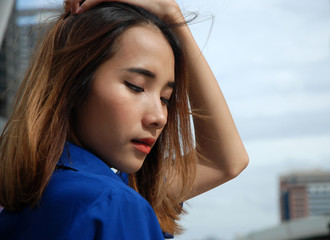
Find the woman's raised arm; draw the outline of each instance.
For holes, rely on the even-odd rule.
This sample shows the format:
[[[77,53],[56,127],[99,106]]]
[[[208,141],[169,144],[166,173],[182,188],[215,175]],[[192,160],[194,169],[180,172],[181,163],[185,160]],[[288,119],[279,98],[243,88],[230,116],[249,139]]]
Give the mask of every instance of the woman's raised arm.
[[[202,156],[197,165],[197,173],[195,181],[195,187],[190,197],[193,197],[209,190],[237,176],[248,164],[248,156],[238,132],[226,102],[216,79],[192,35],[187,25],[175,29],[176,33],[182,42],[187,61],[187,66],[190,79],[190,102],[192,109],[197,109],[201,113],[202,117],[194,117],[194,122],[196,145]]]
[[[237,176],[248,164],[248,156],[242,142],[223,95],[217,81],[191,33],[188,26],[185,24],[174,29],[182,44],[187,62],[187,67],[191,83],[190,96],[191,107],[202,111],[203,118],[194,117],[194,123],[197,149],[204,155],[198,162],[194,189],[190,196],[193,197],[211,189]],[[146,9],[158,16],[163,20],[172,23],[185,21],[178,4],[173,0],[115,0],[118,2],[123,2],[136,5]],[[77,9],[78,0],[74,0],[75,4],[72,5],[77,14],[81,13],[102,2],[110,2],[114,0],[87,0]]]

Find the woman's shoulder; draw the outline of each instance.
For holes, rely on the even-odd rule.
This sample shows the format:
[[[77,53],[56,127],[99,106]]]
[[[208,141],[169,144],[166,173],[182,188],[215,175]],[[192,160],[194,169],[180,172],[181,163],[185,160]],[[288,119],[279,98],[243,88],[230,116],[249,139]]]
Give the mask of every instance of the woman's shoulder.
[[[43,202],[51,202],[55,201],[63,206],[71,205],[78,202],[82,205],[90,206],[100,201],[115,202],[118,204],[121,200],[127,203],[131,202],[145,204],[146,202],[144,198],[131,188],[118,176],[115,173],[107,175],[101,174],[97,174],[84,171],[77,171],[73,169],[57,169],[54,173],[46,189],[42,198]]]
[[[159,224],[151,206],[143,197],[124,183],[122,179],[114,173],[113,176],[101,175],[83,171],[79,171],[67,169],[57,169],[54,173],[37,207],[33,208],[27,208],[18,213],[12,213],[5,211],[0,218],[0,222],[4,224],[0,228],[0,239],[19,239],[23,235],[30,239],[144,239],[163,239]]]
[[[68,235],[80,238],[85,240],[85,236],[95,236],[95,231],[98,232],[100,227],[104,239],[149,239],[145,236],[153,236],[150,239],[161,239],[161,232],[157,218],[150,204],[140,195],[134,190],[125,184],[121,178],[115,174],[111,176],[93,174],[84,172],[65,170],[56,171],[43,197],[45,206],[39,205],[47,211],[57,216],[57,219],[75,219],[67,224],[71,226]],[[81,225],[87,226],[82,230]],[[59,206],[57,210],[53,206]],[[139,236],[135,238],[137,233]],[[135,231],[139,229],[138,233]]]

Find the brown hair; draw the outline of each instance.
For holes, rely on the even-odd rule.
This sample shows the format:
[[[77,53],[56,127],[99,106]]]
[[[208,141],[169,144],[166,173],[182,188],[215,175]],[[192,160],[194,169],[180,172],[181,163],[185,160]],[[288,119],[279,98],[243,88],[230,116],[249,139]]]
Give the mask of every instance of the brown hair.
[[[176,222],[181,211],[180,204],[188,195],[192,187],[196,169],[196,153],[194,149],[190,120],[188,94],[188,81],[183,53],[179,42],[169,26],[152,14],[141,8],[127,4],[117,3],[103,3],[80,15],[72,15],[68,12],[61,15],[52,25],[44,37],[32,60],[17,94],[16,102],[13,112],[2,133],[0,140],[0,204],[8,210],[18,211],[27,206],[35,206],[38,202],[51,177],[63,149],[65,143],[70,137],[71,122],[73,106],[84,103],[88,96],[94,73],[96,69],[116,52],[118,41],[125,31],[134,26],[148,24],[159,28],[171,46],[175,57],[175,77],[176,85],[170,101],[168,120],[167,124],[161,135],[139,171],[129,176],[130,186],[137,190],[152,206],[158,218],[163,231],[177,233],[180,229]],[[175,180],[181,183],[175,190],[171,189]]]

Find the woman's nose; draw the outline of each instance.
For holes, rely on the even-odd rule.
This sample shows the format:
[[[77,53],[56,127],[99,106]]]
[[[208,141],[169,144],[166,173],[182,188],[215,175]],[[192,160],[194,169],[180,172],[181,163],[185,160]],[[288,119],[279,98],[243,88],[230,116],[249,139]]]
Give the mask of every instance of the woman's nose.
[[[143,118],[143,124],[147,127],[153,127],[159,129],[163,129],[167,122],[167,107],[160,101],[152,101],[146,106],[146,110],[144,115]]]

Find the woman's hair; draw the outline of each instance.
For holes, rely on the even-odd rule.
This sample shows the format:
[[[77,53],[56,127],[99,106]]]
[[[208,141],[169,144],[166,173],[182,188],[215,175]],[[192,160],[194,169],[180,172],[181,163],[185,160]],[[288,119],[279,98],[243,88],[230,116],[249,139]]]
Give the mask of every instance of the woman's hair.
[[[158,218],[163,231],[177,233],[180,229],[176,222],[178,216],[182,211],[180,204],[188,195],[192,188],[195,171],[196,153],[194,149],[190,120],[188,93],[188,80],[183,52],[179,42],[169,26],[155,16],[142,8],[122,3],[103,3],[84,13],[75,16],[66,10],[50,27],[35,53],[17,94],[15,105],[12,114],[3,131],[0,140],[0,204],[10,211],[18,211],[27,206],[33,207],[37,205],[50,179],[63,150],[66,141],[70,139],[73,110],[75,106],[85,103],[93,80],[93,75],[100,65],[113,56],[120,46],[120,39],[128,29],[135,26],[148,25],[157,27],[163,34],[172,48],[175,60],[175,87],[170,102],[167,124],[159,138],[139,171],[129,176],[129,184],[144,197],[152,206]],[[173,190],[174,181],[181,183]]]

